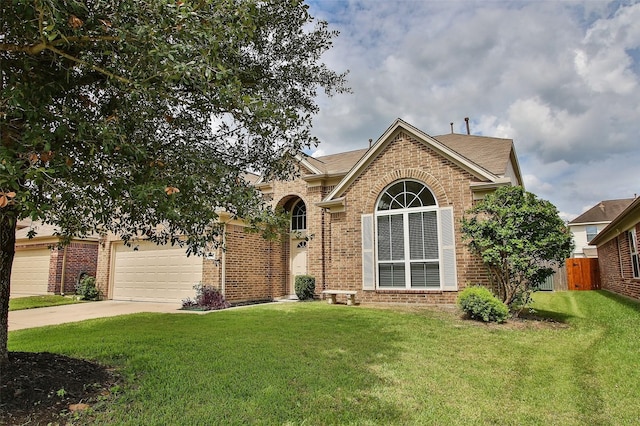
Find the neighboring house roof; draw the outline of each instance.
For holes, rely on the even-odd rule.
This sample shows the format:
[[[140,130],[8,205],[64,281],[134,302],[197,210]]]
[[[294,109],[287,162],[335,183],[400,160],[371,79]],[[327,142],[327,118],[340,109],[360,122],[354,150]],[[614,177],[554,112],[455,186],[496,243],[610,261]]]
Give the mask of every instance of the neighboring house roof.
[[[612,220],[610,224],[605,227],[596,237],[591,240],[590,245],[600,245],[616,237],[623,232],[631,228],[638,223],[640,223],[640,197],[637,197],[616,217]]]
[[[626,199],[603,200],[573,220],[569,222],[569,225],[610,222],[620,215],[634,200],[634,198],[630,198]]]
[[[522,185],[522,178],[520,170],[512,140],[471,135],[450,134],[433,137],[429,135],[400,119],[396,119],[393,123],[375,143],[367,150],[353,151],[349,153],[344,153],[345,159],[339,154],[323,157],[323,164],[330,162],[348,164],[347,158],[352,161],[356,155],[362,154],[345,177],[325,199],[322,203],[336,200],[376,156],[380,152],[390,143],[393,135],[400,131],[406,132],[412,137],[422,142],[471,173],[482,182],[489,184],[505,184],[510,183],[510,178],[506,177],[510,165],[517,180],[516,184]]]

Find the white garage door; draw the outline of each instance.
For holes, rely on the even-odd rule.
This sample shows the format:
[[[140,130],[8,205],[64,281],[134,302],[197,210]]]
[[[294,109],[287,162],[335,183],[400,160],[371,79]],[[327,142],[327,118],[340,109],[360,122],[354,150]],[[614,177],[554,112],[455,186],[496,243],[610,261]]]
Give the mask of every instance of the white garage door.
[[[115,243],[114,247],[113,300],[126,300],[180,303],[183,299],[195,297],[193,286],[202,280],[202,258],[197,256],[186,257],[186,248],[174,246],[160,246],[150,243],[140,243],[137,251],[120,243]]]
[[[11,280],[10,297],[19,297],[33,295],[40,295],[47,294],[49,271],[50,249],[40,249],[16,251],[12,267]]]

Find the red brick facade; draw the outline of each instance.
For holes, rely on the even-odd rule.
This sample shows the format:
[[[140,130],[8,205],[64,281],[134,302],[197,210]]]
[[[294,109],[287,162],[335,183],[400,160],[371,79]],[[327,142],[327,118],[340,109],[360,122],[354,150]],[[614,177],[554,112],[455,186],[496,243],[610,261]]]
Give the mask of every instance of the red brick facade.
[[[603,244],[598,246],[598,259],[600,271],[601,288],[623,295],[637,299],[640,299],[640,278],[634,278],[628,234],[628,231],[621,233]],[[636,235],[640,236],[640,223],[635,225]]]
[[[487,273],[480,259],[470,253],[459,233],[461,217],[473,205],[474,197],[471,185],[480,180],[470,172],[405,132],[397,132],[394,137],[359,174],[340,196],[345,198],[344,211],[334,213],[317,205],[334,189],[341,179],[327,177],[319,182],[300,177],[292,180],[271,182],[261,188],[275,205],[289,210],[296,200],[303,200],[307,208],[307,272],[316,278],[316,296],[321,298],[323,289],[357,290],[357,300],[363,302],[383,302],[442,304],[455,303],[458,291],[429,290],[363,290],[361,215],[374,213],[377,200],[386,187],[399,180],[410,179],[424,183],[433,192],[439,207],[452,207],[455,224],[455,247],[458,290],[470,284],[489,285]],[[291,293],[290,286],[289,234],[280,245],[261,241],[254,235],[243,234],[238,227],[227,229],[224,280],[225,292],[229,300],[258,299],[269,296],[278,297]],[[303,177],[310,171],[302,170]]]

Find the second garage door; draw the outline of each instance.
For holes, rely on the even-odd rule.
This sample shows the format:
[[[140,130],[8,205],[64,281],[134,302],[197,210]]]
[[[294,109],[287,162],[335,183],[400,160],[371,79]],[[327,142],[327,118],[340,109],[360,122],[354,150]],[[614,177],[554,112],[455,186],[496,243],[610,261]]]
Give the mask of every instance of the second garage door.
[[[186,249],[175,246],[160,246],[150,243],[141,243],[135,251],[121,243],[115,243],[114,248],[113,292],[112,296],[114,300],[124,300],[180,303],[183,299],[195,297],[193,286],[202,280],[202,271],[203,261],[201,257],[195,256],[187,257],[185,253]]]
[[[10,289],[10,297],[16,297],[34,295],[42,295],[47,294],[49,273],[50,250],[46,248],[42,249],[32,249],[16,251],[12,267]]]

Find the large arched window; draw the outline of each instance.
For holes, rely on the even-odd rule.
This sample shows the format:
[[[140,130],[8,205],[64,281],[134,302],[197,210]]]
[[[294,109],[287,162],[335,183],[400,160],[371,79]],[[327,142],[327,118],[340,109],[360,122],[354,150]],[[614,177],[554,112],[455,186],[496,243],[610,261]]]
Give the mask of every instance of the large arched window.
[[[411,180],[404,180],[395,183],[386,188],[381,195],[376,206],[376,251],[378,282],[378,288],[400,289],[419,289],[440,288],[440,254],[438,236],[438,207],[434,196],[427,186],[419,182]]]
[[[291,231],[302,231],[307,229],[306,224],[306,206],[303,200],[298,200],[298,202],[294,205],[292,209],[291,226]]]

